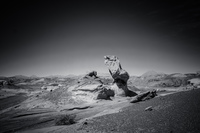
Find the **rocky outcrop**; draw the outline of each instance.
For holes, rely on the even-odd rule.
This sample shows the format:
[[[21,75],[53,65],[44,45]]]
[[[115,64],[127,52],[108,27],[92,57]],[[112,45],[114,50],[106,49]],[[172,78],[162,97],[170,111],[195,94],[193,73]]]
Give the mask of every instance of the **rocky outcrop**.
[[[123,69],[122,68],[119,60],[118,57],[111,55],[113,56],[109,55],[106,55],[108,56],[104,56],[105,62],[105,64],[108,68],[111,75],[114,80],[114,82],[112,83],[114,83],[112,87],[115,92],[116,95],[127,96],[133,96],[138,95],[134,92],[129,90],[127,86],[127,82],[129,78],[129,76],[128,72],[127,72]]]
[[[91,103],[96,102],[97,99],[103,99],[108,100],[112,99],[109,97],[113,97],[115,93],[114,92],[109,85],[104,85],[100,78],[97,77],[97,75],[91,75],[87,74],[87,75],[80,79],[79,79],[78,83],[68,88],[68,92],[70,92],[72,96],[72,99],[77,102],[76,103],[80,104],[85,103]]]
[[[194,78],[187,81],[188,84],[186,88],[189,89],[193,88],[192,89],[200,88],[200,78]]]
[[[97,99],[103,99],[108,100],[112,99],[109,97],[113,97],[115,93],[114,92],[111,88],[110,86],[106,86],[101,84],[84,84],[80,86],[77,85],[73,86],[71,86],[68,90],[72,95],[73,100],[75,100],[78,104],[85,103],[91,103],[96,102]]]
[[[153,93],[149,92],[145,93],[147,94],[139,94],[139,95],[133,91],[131,91],[128,87],[127,82],[129,78],[129,74],[123,69],[122,68],[118,58],[115,56],[105,56],[105,64],[108,68],[111,75],[114,80],[113,84],[106,84],[97,76],[97,72],[95,71],[90,72],[81,78],[79,79],[77,83],[69,87],[67,90],[70,95],[71,96],[70,101],[75,104],[80,105],[84,103],[95,103],[97,99],[101,99],[110,100],[112,96],[113,97],[117,95],[118,96],[128,96],[132,97],[137,95],[137,100],[139,101],[144,98],[142,97],[147,97],[151,95]]]
[[[97,71],[92,71],[90,72],[84,76],[86,77],[84,78],[91,77],[97,78]]]
[[[188,84],[195,85],[195,86],[200,85],[200,78],[194,78],[189,80],[188,79]]]
[[[151,90],[153,91],[149,91],[141,93],[140,94],[136,96],[131,99],[130,103],[134,103],[147,100],[154,98],[156,96],[157,96],[156,90]]]
[[[8,82],[5,80],[0,80],[0,87],[2,87],[8,85]]]
[[[111,90],[111,88],[107,86],[102,86],[104,85],[100,86],[99,85],[98,90],[100,90],[98,94],[97,99],[103,99],[110,100],[110,97],[114,97],[115,94],[113,90]]]

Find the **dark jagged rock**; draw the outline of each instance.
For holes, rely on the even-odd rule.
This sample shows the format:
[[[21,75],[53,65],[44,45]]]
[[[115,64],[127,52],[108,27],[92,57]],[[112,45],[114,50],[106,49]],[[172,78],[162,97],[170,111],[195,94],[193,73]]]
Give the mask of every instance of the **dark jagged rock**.
[[[119,60],[116,56],[106,55],[108,56],[104,56],[105,62],[105,64],[108,68],[111,75],[114,80],[114,82],[113,83],[117,85],[118,88],[115,87],[115,92],[118,96],[120,94],[118,93],[119,91],[121,96],[122,95],[120,90],[117,89],[122,89],[124,92],[125,96],[133,96],[137,95],[136,93],[129,90],[127,86],[127,82],[129,78],[129,76],[128,72],[127,72],[123,69],[122,68]]]
[[[147,100],[154,98],[156,95],[157,97],[156,90],[151,90],[153,91],[149,91],[136,95],[138,96],[133,97],[133,98],[130,102],[130,103],[134,103]]]
[[[101,86],[103,87],[99,87],[100,92],[99,93],[97,97],[97,99],[103,99],[110,100],[110,97],[113,97],[115,95],[114,91],[109,88],[105,86]]]
[[[86,77],[84,78],[91,77],[97,78],[97,71],[92,71],[90,72],[84,76]]]
[[[8,85],[8,82],[5,80],[0,80],[0,87],[2,87]]]

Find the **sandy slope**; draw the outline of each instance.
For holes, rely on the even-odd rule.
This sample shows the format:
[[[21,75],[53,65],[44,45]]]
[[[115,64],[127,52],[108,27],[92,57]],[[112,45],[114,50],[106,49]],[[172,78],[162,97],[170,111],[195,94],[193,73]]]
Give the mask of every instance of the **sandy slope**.
[[[53,132],[59,132],[56,130],[62,130],[56,126],[55,127],[56,119],[60,117],[58,116],[63,116],[67,114],[71,114],[76,115],[75,122],[76,120],[77,124],[69,126],[63,126],[64,130],[72,130],[77,131],[76,127],[87,119],[91,119],[95,117],[101,116],[107,114],[115,113],[119,112],[122,108],[130,105],[132,104],[128,102],[129,98],[123,97],[117,97],[110,100],[100,100],[95,103],[91,104],[84,104],[81,106],[70,108],[67,106],[61,110],[59,110],[48,108],[33,108],[29,109],[27,108],[23,108],[23,104],[19,104],[21,105],[16,107],[15,106],[11,107],[7,110],[1,113],[0,120],[1,133],[2,132],[17,132],[24,131],[29,133],[30,132],[49,132],[50,128]],[[26,100],[25,102],[29,101]],[[40,102],[42,101],[37,101]]]
[[[9,93],[9,96],[5,98],[1,98],[0,101],[0,114],[1,112],[1,111],[8,108],[16,105],[19,104],[26,99],[27,99],[27,96],[23,93],[18,93],[20,94],[16,94],[10,95]]]
[[[115,114],[107,115],[93,119],[91,123],[87,124],[83,129],[92,132],[125,132],[136,133],[140,132],[144,133],[148,132],[165,133],[184,133],[189,132],[196,133],[200,132],[200,90],[192,90],[190,91],[177,93],[163,97],[160,97],[144,102],[137,103],[124,109],[122,112]],[[150,106],[154,107],[152,111],[143,111]]]
[[[99,102],[96,106],[82,110],[72,110],[71,112],[75,113],[77,116],[78,123],[68,126],[50,126],[45,128],[35,129],[22,130],[23,132],[32,133],[38,132],[43,133],[63,133],[68,132],[73,133],[91,132],[89,133],[100,132],[128,132],[132,133],[149,132],[164,132],[162,133],[170,132],[174,133],[181,132],[179,133],[188,132],[196,133],[200,131],[200,90],[192,90],[190,91],[180,92],[173,94],[159,97],[143,102],[136,103],[132,104],[128,103],[128,99],[117,99],[117,98],[112,101],[103,101]],[[145,111],[145,107],[146,108],[150,106],[152,106],[153,111]]]

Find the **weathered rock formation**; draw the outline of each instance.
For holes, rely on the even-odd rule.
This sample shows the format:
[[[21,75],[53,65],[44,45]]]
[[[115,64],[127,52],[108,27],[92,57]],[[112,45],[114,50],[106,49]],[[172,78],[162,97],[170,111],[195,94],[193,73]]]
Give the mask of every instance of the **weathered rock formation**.
[[[77,83],[78,84],[73,85],[68,88],[68,92],[71,93],[71,96],[74,101],[78,104],[87,103],[92,103],[96,102],[97,99],[103,99],[108,100],[117,95],[120,96],[129,96],[134,98],[133,99],[132,101],[136,99],[135,101],[140,101],[145,99],[149,99],[153,97],[154,97],[154,93],[152,93],[149,91],[138,95],[138,94],[128,89],[127,82],[129,78],[129,73],[122,69],[122,68],[118,58],[115,56],[105,56],[105,64],[108,68],[111,75],[114,80],[113,84],[111,85],[105,85],[97,75],[97,72],[95,71],[90,72],[80,79]],[[137,96],[135,97],[132,96]]]
[[[84,78],[91,77],[97,78],[97,72],[96,71],[92,71],[90,72],[84,76],[86,77]]]
[[[186,88],[189,89],[193,89],[200,88],[200,78],[194,78],[187,81],[188,84]]]
[[[76,103],[80,104],[85,103],[92,103],[96,101],[98,99],[103,99],[108,100],[112,99],[109,97],[113,97],[115,94],[113,90],[108,86],[107,86],[100,84],[89,84],[85,83],[87,84],[82,84],[82,85],[80,84],[72,86],[69,88],[68,89],[69,93],[70,91],[72,95],[72,97],[76,102]]]
[[[6,80],[0,80],[0,87],[6,86],[8,83]]]
[[[114,97],[115,94],[113,90],[110,90],[112,89],[107,86],[105,86],[101,85],[103,86],[98,86],[98,88],[96,89],[100,90],[98,94],[97,99],[103,99],[110,100],[110,97]]]
[[[127,96],[133,96],[138,95],[134,92],[129,90],[127,86],[127,82],[129,78],[129,75],[127,71],[126,73],[126,71],[122,69],[119,59],[115,56],[107,55],[108,56],[104,56],[105,62],[105,64],[108,68],[111,75],[114,80],[114,84],[112,89],[114,89],[116,95]]]
[[[154,98],[156,95],[157,97],[156,90],[151,90],[153,91],[148,91],[141,93],[136,96],[132,98],[130,102],[132,103],[141,102],[139,101],[144,101]]]
[[[113,97],[115,94],[111,87],[107,85],[104,85],[100,78],[97,76],[97,72],[95,71],[93,71],[87,74],[83,77],[79,79],[78,83],[74,85],[69,87],[68,90],[72,95],[73,100],[77,102],[78,104],[87,103],[91,103],[96,102],[97,99],[103,99],[107,100],[112,99],[109,97]]]

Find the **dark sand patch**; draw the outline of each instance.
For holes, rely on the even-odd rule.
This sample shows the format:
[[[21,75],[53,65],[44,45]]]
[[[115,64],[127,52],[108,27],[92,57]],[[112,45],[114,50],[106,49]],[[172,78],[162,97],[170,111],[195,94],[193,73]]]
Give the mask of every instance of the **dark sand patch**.
[[[22,102],[23,101],[25,101],[28,97],[27,98],[26,94],[22,93],[18,93],[20,94],[17,94],[13,96],[8,97],[0,99],[0,111],[16,105]]]
[[[46,127],[50,126],[54,126],[55,120],[59,115],[56,111],[48,109],[34,109],[30,110],[20,109],[12,109],[8,111],[1,114],[0,121],[0,125],[1,129],[0,132],[14,132],[26,130],[30,130],[32,129]]]

